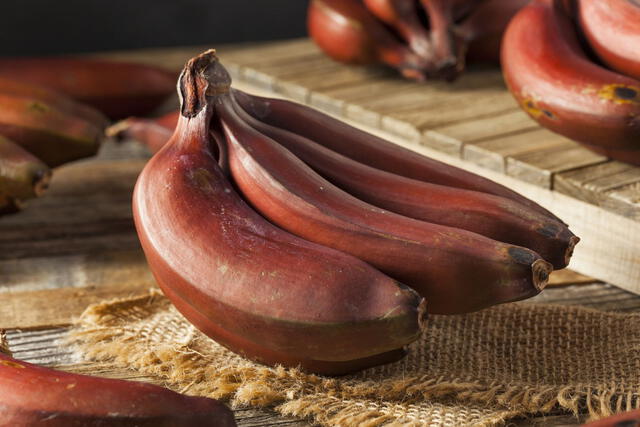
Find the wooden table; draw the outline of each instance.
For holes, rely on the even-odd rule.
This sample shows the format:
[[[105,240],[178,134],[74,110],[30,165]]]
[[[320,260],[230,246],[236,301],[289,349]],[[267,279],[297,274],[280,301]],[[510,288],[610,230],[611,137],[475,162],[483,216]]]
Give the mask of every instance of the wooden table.
[[[146,264],[134,230],[130,203],[132,189],[138,174],[148,158],[146,150],[132,141],[122,144],[106,143],[97,157],[66,165],[57,169],[49,191],[41,198],[30,203],[27,209],[19,214],[0,218],[0,329],[7,329],[9,343],[18,358],[71,371],[114,377],[159,382],[156,378],[145,378],[133,372],[102,364],[76,363],[65,348],[59,346],[56,340],[64,334],[72,321],[89,304],[113,297],[120,297],[145,292],[155,284]],[[554,273],[551,287],[530,302],[539,302],[583,305],[605,310],[640,311],[640,297],[594,279],[568,271]],[[308,426],[306,422],[281,417],[271,410],[242,409],[235,412],[240,426]],[[517,425],[575,425],[575,418],[559,414],[551,417],[519,420]],[[167,63],[173,66],[200,49],[183,49],[160,53]],[[158,52],[140,52],[116,55],[121,58],[130,56],[153,62],[158,62]]]

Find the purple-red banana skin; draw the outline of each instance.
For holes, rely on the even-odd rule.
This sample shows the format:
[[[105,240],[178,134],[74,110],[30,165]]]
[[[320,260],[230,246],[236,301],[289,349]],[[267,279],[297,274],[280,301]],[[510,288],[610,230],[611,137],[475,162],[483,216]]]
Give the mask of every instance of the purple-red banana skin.
[[[94,155],[99,149],[103,136],[102,128],[84,119],[61,110],[45,102],[38,99],[9,95],[0,93],[0,134],[13,141],[21,146],[51,167],[57,166],[70,161]]]
[[[332,183],[365,202],[412,218],[475,232],[496,240],[529,248],[537,252],[557,269],[566,267],[578,238],[571,233],[565,225],[529,209],[509,199],[483,193],[427,183],[376,169],[345,157],[297,134],[258,121],[234,103],[239,116],[256,130],[278,142]]]
[[[140,116],[148,114],[166,100],[168,96],[174,93],[176,73],[152,66],[140,64],[82,58],[0,58],[0,75],[10,78],[46,87],[63,93],[81,102],[88,104],[102,112],[112,119],[119,119],[131,116]]]
[[[173,127],[164,126],[154,119],[132,117],[118,122],[106,129],[106,136],[113,137],[119,140],[132,139],[140,142],[145,146],[153,153],[158,152],[166,143],[171,137],[175,128],[175,122]],[[177,123],[177,116],[175,120]]]
[[[41,195],[47,187],[51,176],[51,171],[45,164],[20,146],[5,138],[0,135],[0,213],[14,212],[19,207],[22,201]]]
[[[384,63],[399,70],[405,77],[420,81],[425,79],[425,73],[428,64],[405,46],[381,23],[374,18],[359,0],[310,0],[307,15],[307,25],[309,34],[315,42],[325,53],[336,61],[353,64],[367,64]]]
[[[223,344],[258,361],[275,363],[274,354],[284,354],[296,359],[340,363],[373,357],[400,349],[418,337],[424,317],[424,302],[417,294],[352,256],[305,241],[270,224],[246,204],[223,175],[212,152],[209,128],[213,111],[212,100],[205,94],[218,92],[225,83],[215,79],[221,66],[210,51],[188,62],[180,81],[180,92],[183,98],[182,114],[172,139],[147,163],[135,187],[133,209],[137,231],[151,269],[162,288],[176,300],[176,305],[192,307],[184,315]],[[246,348],[242,347],[244,341],[251,344]]]
[[[394,350],[360,359],[345,361],[324,361],[301,358],[294,353],[274,351],[247,340],[239,335],[230,333],[220,327],[184,300],[169,287],[162,286],[163,293],[169,297],[178,310],[195,326],[206,335],[212,337],[220,344],[240,355],[249,359],[268,365],[281,365],[287,367],[298,367],[307,372],[332,376],[348,374],[375,366],[394,362],[403,358],[407,353],[404,347]]]
[[[97,110],[87,105],[77,102],[63,94],[43,87],[4,77],[0,77],[0,94],[22,97],[42,101],[58,110],[68,113],[93,123],[96,127],[103,128],[108,124],[108,119],[101,113]]]
[[[576,12],[578,25],[589,45],[601,61],[610,68],[630,77],[640,80],[640,0],[609,0],[605,1],[585,0],[577,0]]]
[[[283,128],[312,140],[338,153],[364,164],[409,178],[442,185],[487,193],[511,199],[531,209],[557,220],[560,220],[538,204],[501,185],[474,174],[421,155],[351,126],[309,107],[289,101],[255,96],[234,89],[234,96],[242,108],[257,119],[279,128]]]
[[[232,412],[221,403],[213,399],[185,396],[155,385],[138,382],[101,378],[62,372],[34,365],[14,359],[0,352],[0,426],[13,427],[28,427],[35,426],[58,427],[112,426],[187,427],[195,426],[232,427],[236,425]]]
[[[582,50],[570,17],[566,13],[562,2],[558,0],[536,0],[519,12],[509,25],[502,46],[502,61],[504,77],[511,92],[524,110],[544,127],[581,143],[592,150],[618,160],[640,165],[640,81],[606,69],[592,62]]]
[[[318,175],[281,145],[252,128],[235,113],[230,94],[224,94],[216,104],[216,111],[222,123],[227,138],[231,175],[239,189],[255,208],[272,222],[304,238],[354,255],[413,288],[427,299],[430,313],[439,314],[465,313],[497,304],[526,298],[537,294],[545,285],[552,267],[537,254],[528,249],[495,241],[475,233],[416,220],[386,211],[368,204],[342,191]]]
[[[413,52],[424,58],[428,58],[433,54],[432,49],[430,36],[427,30],[420,21],[418,13],[418,3],[414,0],[364,0],[363,3],[371,13],[386,24],[395,29],[398,34],[406,41]]]

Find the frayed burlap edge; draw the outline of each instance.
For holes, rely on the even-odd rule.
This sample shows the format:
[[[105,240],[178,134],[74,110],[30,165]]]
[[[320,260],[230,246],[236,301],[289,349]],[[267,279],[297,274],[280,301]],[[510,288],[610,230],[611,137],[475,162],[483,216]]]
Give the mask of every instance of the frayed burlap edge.
[[[150,294],[133,298],[114,300],[90,306],[81,316],[76,327],[69,333],[69,339],[82,357],[97,361],[112,361],[116,366],[132,368],[144,374],[162,378],[174,389],[184,393],[211,397],[229,401],[233,407],[273,407],[282,414],[308,418],[324,425],[348,426],[353,425],[376,426],[414,425],[410,420],[403,421],[383,411],[358,411],[342,400],[372,398],[407,403],[425,401],[474,403],[491,407],[495,413],[472,425],[487,426],[501,424],[513,417],[549,413],[561,409],[577,415],[586,411],[593,420],[619,412],[640,408],[640,390],[621,393],[614,389],[597,390],[579,385],[563,387],[534,387],[516,384],[485,384],[480,382],[440,378],[415,378],[407,380],[389,380],[374,384],[343,385],[340,379],[320,377],[292,369],[266,367],[240,358],[232,369],[213,365],[200,366],[200,371],[195,369],[201,355],[190,348],[187,341],[144,351],[134,337],[123,338],[126,334],[125,328],[114,328],[119,319],[113,313],[125,308],[161,303],[169,310],[172,304],[158,291],[153,289]],[[186,378],[185,372],[203,372],[198,378]],[[194,329],[190,340],[209,339],[197,336],[198,332]]]
[[[0,330],[0,353],[2,353],[11,356],[12,354],[9,349],[8,341],[7,340],[6,335],[6,331],[2,330]]]

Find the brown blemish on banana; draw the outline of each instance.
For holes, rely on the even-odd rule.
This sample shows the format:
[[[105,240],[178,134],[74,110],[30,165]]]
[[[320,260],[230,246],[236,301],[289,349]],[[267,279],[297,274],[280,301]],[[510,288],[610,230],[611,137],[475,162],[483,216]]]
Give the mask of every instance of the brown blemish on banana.
[[[600,98],[604,100],[613,102],[616,104],[640,104],[640,86],[620,84],[608,84],[610,85],[605,85],[599,89],[597,93]]]
[[[324,2],[321,0],[315,0],[314,2],[316,7],[318,7],[321,11],[327,15],[331,16],[333,20],[338,21],[342,21],[353,28],[360,31],[363,29],[361,23],[353,19],[351,19],[335,11],[331,8]]]
[[[538,233],[546,237],[552,238],[556,236],[560,230],[560,228],[557,224],[551,223],[545,223],[544,226],[537,229]]]
[[[30,112],[42,113],[46,113],[50,111],[50,109],[46,104],[39,102],[36,101],[29,103],[27,107]]]
[[[191,181],[195,186],[195,187],[208,194],[212,194],[214,190],[211,185],[211,181],[213,178],[211,172],[203,168],[197,168],[190,173],[189,177]]]
[[[540,118],[543,115],[551,119],[556,119],[556,116],[549,110],[539,107],[537,103],[531,98],[523,98],[521,102],[521,107],[531,116],[536,119]]]
[[[14,368],[24,369],[27,368],[23,365],[19,363],[12,361],[4,360],[0,360],[0,366],[4,366]]]
[[[535,257],[532,252],[521,247],[511,246],[508,250],[508,254],[512,259],[521,264],[531,264],[535,261]]]

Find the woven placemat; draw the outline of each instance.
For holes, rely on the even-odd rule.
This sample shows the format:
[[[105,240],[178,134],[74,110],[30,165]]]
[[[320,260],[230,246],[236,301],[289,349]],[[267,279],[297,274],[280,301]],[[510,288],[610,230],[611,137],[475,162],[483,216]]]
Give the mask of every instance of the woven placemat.
[[[401,361],[343,377],[329,378],[305,374],[296,369],[270,368],[245,360],[207,338],[187,322],[159,292],[153,291],[148,295],[93,305],[83,313],[69,336],[79,355],[86,359],[107,361],[161,378],[177,391],[223,399],[235,406],[270,406],[282,414],[307,418],[325,425],[354,426],[435,425],[439,426],[498,425],[513,417],[549,413],[555,411],[588,412],[593,419],[640,407],[640,315],[609,313],[577,307],[518,303],[499,306],[472,314],[456,316],[431,316],[424,336],[410,346],[410,354]]]

